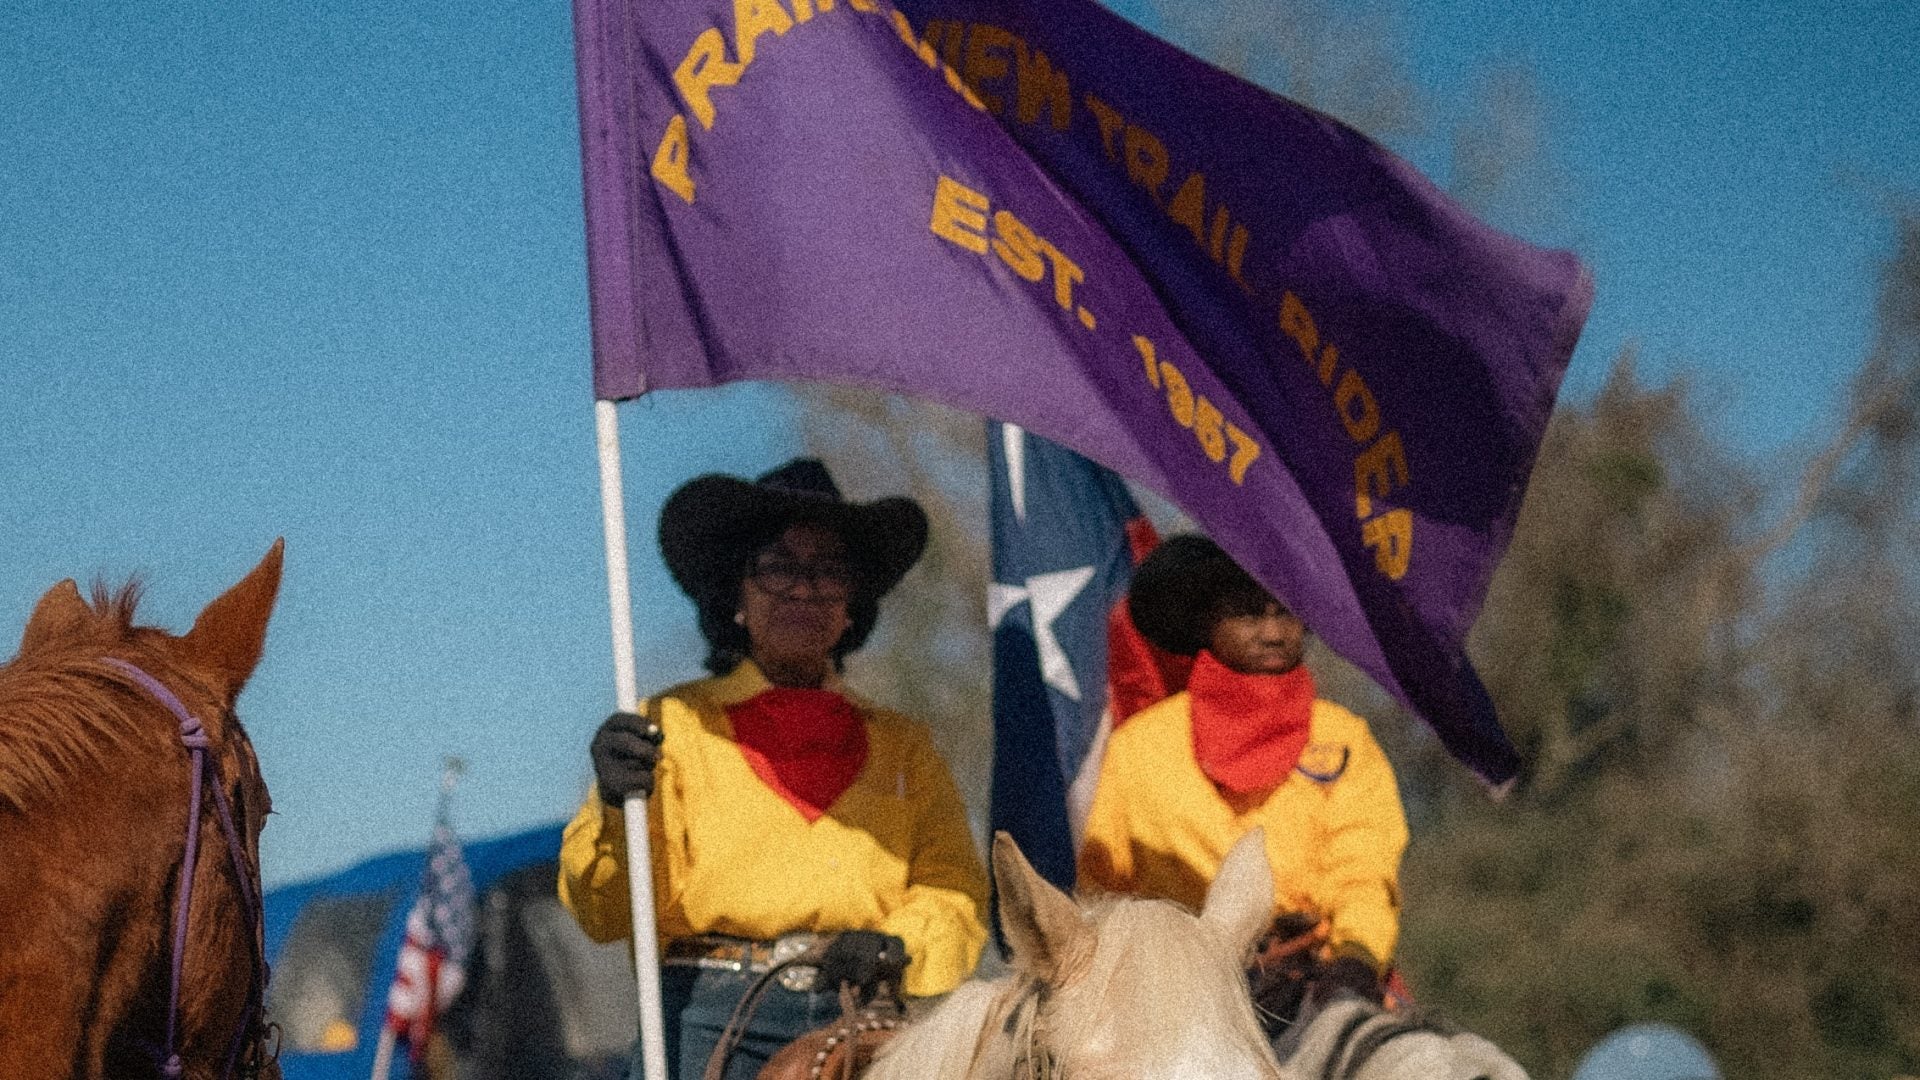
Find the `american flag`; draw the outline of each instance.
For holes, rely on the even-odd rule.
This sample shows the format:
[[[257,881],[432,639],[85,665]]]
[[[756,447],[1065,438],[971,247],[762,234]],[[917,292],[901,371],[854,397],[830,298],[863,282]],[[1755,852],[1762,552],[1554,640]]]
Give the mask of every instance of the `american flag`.
[[[993,707],[995,746],[991,806],[991,827],[1009,832],[1038,872],[1063,890],[1073,887],[1078,842],[1108,731],[1127,715],[1177,689],[1185,674],[1177,660],[1153,648],[1134,630],[1123,603],[1135,563],[1157,542],[1153,530],[1119,476],[1062,447],[1008,424],[988,423],[992,572],[987,611],[994,636]]]
[[[443,811],[435,826],[420,889],[407,919],[405,940],[388,995],[387,1029],[408,1040],[411,1058],[417,1062],[427,1047],[436,1019],[458,996],[464,984],[465,968],[476,934],[475,889],[462,850]]]

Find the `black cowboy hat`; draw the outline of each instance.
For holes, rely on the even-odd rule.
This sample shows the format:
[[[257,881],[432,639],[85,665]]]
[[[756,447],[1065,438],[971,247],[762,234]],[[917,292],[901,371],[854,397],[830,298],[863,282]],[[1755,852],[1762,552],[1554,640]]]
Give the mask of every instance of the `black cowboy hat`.
[[[704,474],[686,483],[668,497],[659,516],[659,541],[665,564],[679,587],[702,607],[716,597],[734,597],[749,557],[796,524],[821,524],[841,536],[860,577],[857,591],[874,600],[893,588],[923,553],[928,537],[928,516],[911,498],[891,497],[864,504],[846,501],[824,464],[813,458],[796,458],[752,481],[722,474]]]
[[[1136,569],[1127,599],[1129,613],[1138,631],[1157,647],[1177,655],[1192,656],[1207,646],[1222,600],[1231,599],[1259,603],[1272,599],[1271,594],[1209,538],[1192,534],[1171,536],[1158,545]]]

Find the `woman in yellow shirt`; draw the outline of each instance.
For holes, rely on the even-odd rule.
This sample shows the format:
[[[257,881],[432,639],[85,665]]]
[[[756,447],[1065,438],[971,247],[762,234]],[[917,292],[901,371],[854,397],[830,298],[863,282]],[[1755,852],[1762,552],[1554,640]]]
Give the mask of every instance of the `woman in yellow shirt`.
[[[591,744],[597,785],[563,835],[559,896],[591,938],[607,942],[631,935],[622,801],[631,793],[647,796],[668,1057],[680,1080],[698,1080],[735,1006],[760,969],[811,943],[825,946],[820,965],[769,990],[728,1068],[727,1080],[750,1077],[791,1038],[836,1018],[842,982],[870,993],[884,985],[914,995],[944,994],[971,973],[984,943],[985,882],[959,795],[925,727],[855,696],[840,680],[841,661],[874,629],[880,597],[899,581],[924,549],[928,525],[918,504],[903,498],[849,504],[819,461],[800,458],[752,482],[720,475],[698,477],[669,496],[660,516],[660,543],[668,569],[696,606],[713,676],[666,690],[647,702],[647,717],[617,713],[604,723]]]
[[[1158,896],[1198,906],[1228,849],[1245,831],[1262,824],[1275,881],[1277,935],[1319,925],[1325,983],[1377,999],[1399,930],[1398,867],[1409,836],[1392,769],[1361,717],[1316,696],[1312,675],[1303,664],[1305,626],[1208,538],[1179,535],[1164,542],[1137,568],[1128,609],[1141,634],[1165,650],[1196,658],[1187,688],[1129,718],[1109,738],[1078,864],[1081,885]],[[1302,986],[1254,972],[1254,989],[1265,1013],[1292,1017]]]

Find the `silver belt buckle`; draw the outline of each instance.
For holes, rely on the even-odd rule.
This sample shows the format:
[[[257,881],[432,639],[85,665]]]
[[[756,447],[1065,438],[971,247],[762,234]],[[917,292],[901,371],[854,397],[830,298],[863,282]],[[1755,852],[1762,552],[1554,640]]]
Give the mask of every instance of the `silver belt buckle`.
[[[796,933],[782,936],[774,941],[771,957],[772,963],[778,965],[799,956],[819,942],[818,935],[810,933]],[[815,989],[818,971],[813,965],[794,965],[782,969],[777,979],[785,989],[799,993],[808,993]]]

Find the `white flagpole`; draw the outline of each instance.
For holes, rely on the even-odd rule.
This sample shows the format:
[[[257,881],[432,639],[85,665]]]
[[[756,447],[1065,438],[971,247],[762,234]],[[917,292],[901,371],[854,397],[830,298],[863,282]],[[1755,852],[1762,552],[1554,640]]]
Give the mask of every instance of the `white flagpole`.
[[[457,756],[448,756],[443,759],[443,770],[436,808],[435,825],[450,824],[450,808],[451,796],[459,778],[465,773],[467,766],[463,759]]]
[[[377,1048],[370,1080],[388,1080],[396,1041],[396,1037],[392,1028],[383,1024],[381,1036]]]
[[[624,805],[634,961],[636,973],[644,1080],[669,1080],[665,1048],[646,800],[629,796]],[[638,702],[616,403],[600,399],[595,406],[617,706],[621,711],[636,712]]]

